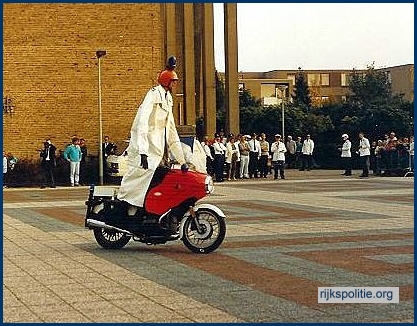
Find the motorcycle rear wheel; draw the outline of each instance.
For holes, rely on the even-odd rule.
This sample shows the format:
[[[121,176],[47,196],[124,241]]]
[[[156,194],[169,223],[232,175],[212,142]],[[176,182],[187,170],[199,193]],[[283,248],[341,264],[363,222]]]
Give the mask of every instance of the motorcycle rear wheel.
[[[212,210],[204,208],[196,211],[197,218],[203,229],[202,233],[198,231],[193,218],[189,217],[186,221],[184,227],[184,233],[182,239],[185,246],[194,253],[206,254],[212,252],[218,248],[224,240],[226,232],[226,224],[224,218],[220,216]]]
[[[106,249],[119,249],[123,247],[130,241],[131,237],[121,232],[118,232],[114,230],[110,230],[102,228],[94,228],[93,232],[96,240],[99,245]]]

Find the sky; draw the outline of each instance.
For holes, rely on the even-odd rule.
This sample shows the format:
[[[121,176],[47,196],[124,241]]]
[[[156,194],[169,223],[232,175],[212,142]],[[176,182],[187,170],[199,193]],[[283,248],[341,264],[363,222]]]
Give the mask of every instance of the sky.
[[[372,64],[377,68],[388,67],[414,63],[414,3],[267,3],[237,3],[238,43],[238,71],[248,72],[253,71],[263,72],[273,70],[316,69],[363,69]],[[214,13],[215,63],[217,71],[224,72],[224,42],[223,3],[214,3]]]

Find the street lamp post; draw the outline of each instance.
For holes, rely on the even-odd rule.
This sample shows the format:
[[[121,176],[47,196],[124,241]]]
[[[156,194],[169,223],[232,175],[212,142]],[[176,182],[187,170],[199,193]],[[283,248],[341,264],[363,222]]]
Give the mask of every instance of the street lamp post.
[[[285,111],[284,107],[285,91],[288,87],[287,85],[278,85],[277,87],[281,92],[281,97],[282,103],[281,101],[282,117],[282,139],[285,143]]]
[[[102,115],[101,94],[101,64],[100,66],[101,61],[100,58],[106,55],[106,51],[104,50],[99,50],[95,52],[98,59],[98,88],[99,120],[99,156],[98,160],[99,166],[99,181],[100,185],[103,185],[103,150],[102,145],[101,143],[103,138],[102,125]]]

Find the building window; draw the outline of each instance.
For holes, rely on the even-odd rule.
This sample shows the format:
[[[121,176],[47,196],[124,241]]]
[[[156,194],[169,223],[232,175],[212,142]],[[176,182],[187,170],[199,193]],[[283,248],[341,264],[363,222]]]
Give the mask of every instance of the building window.
[[[349,86],[349,74],[343,73],[341,75],[341,86]]]
[[[330,76],[328,73],[324,73],[322,74],[318,73],[314,74],[315,73],[309,73],[311,74],[307,74],[307,78],[308,86],[329,86],[330,84]]]
[[[341,97],[342,102],[346,102],[347,101],[347,97],[343,95]]]
[[[321,98],[321,102],[324,103],[329,103],[330,101],[329,96],[322,96]]]
[[[243,92],[245,89],[245,84],[243,83],[239,83],[238,88],[239,92]]]
[[[320,74],[315,74],[309,73],[308,75],[307,73],[307,78],[308,86],[319,86],[320,84]]]
[[[262,83],[261,86],[261,98],[268,97],[276,97],[276,87],[275,83],[271,83],[267,84],[268,83]]]
[[[321,74],[321,85],[324,86],[328,86],[330,85],[330,81],[329,74]]]

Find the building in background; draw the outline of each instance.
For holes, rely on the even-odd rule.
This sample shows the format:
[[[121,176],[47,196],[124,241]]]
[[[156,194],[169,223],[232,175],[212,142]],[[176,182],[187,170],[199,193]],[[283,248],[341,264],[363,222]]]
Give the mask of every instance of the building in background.
[[[353,70],[275,70],[267,72],[238,72],[240,90],[244,89],[249,90],[252,96],[261,100],[264,105],[279,105],[282,97],[286,98],[290,97],[294,90],[295,80],[297,74],[301,71],[304,75],[309,87],[312,103],[316,106],[321,106],[326,103],[339,103],[345,100],[349,90],[349,76]],[[411,102],[414,101],[414,64],[408,64],[399,66],[377,69],[387,73],[389,81],[391,85],[392,92],[398,94],[404,94],[404,99]],[[283,95],[279,89],[280,85],[288,86]],[[357,72],[365,72],[365,70],[357,70]]]

